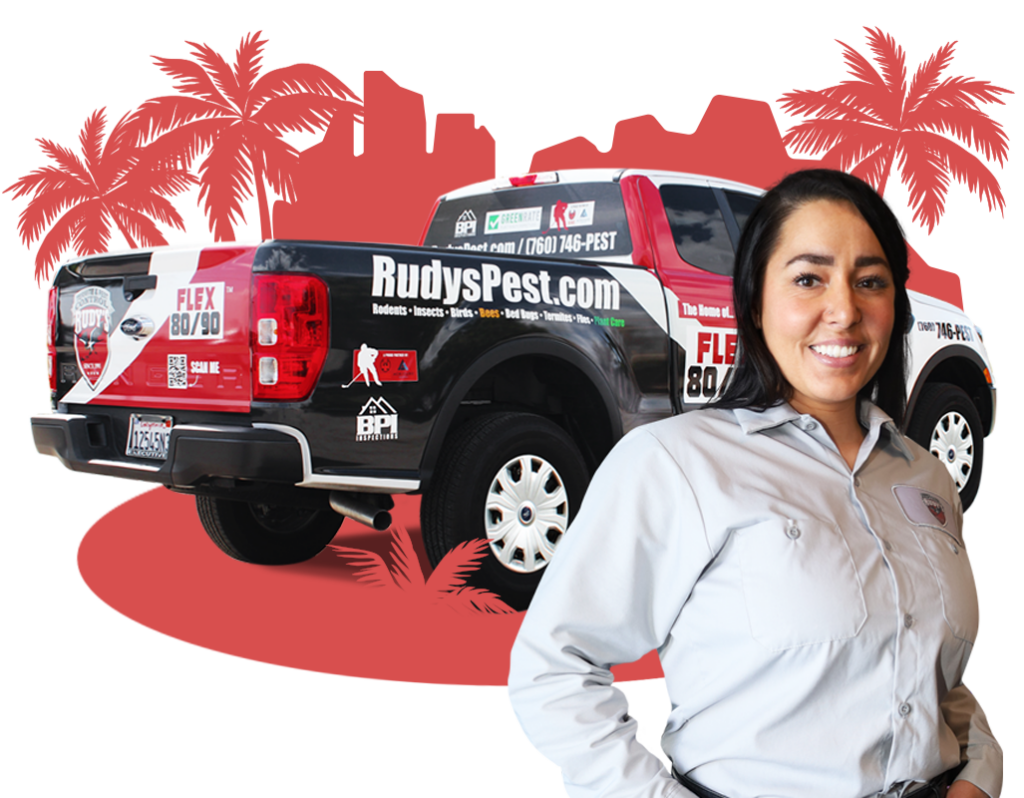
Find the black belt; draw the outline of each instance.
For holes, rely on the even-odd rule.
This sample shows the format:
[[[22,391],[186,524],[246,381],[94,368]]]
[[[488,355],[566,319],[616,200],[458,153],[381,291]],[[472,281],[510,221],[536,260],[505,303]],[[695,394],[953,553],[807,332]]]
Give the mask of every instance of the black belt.
[[[946,792],[951,785],[963,766],[960,765],[932,779],[924,786],[905,794],[902,798],[945,798]],[[700,798],[727,798],[721,794],[703,786],[673,768],[672,774],[681,784]]]

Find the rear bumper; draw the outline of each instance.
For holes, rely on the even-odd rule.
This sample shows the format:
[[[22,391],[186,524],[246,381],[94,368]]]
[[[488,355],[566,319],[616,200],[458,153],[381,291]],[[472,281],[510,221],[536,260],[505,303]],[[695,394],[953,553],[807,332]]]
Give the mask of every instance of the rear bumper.
[[[169,441],[167,461],[154,462],[128,457],[111,442],[102,417],[77,414],[50,414],[31,417],[34,443],[40,453],[55,456],[71,470],[123,477],[183,488],[216,478],[225,478],[296,485],[304,480],[303,453],[295,437],[274,429],[236,425],[185,424],[174,427]]]

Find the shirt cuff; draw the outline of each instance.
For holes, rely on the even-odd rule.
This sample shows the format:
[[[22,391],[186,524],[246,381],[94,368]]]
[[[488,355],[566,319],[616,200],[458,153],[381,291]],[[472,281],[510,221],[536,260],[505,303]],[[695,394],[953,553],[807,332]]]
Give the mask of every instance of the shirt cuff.
[[[981,789],[991,798],[999,798],[1002,785],[1002,776],[1001,757],[987,745],[985,755],[982,759],[972,759],[967,762],[955,781],[965,780]]]

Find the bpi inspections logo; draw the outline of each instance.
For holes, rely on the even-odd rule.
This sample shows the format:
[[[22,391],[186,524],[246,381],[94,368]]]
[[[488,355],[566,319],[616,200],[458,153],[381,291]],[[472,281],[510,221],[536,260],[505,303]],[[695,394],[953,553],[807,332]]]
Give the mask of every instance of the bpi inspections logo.
[[[475,215],[471,209],[466,209],[459,217],[456,222],[455,233],[455,238],[466,237],[472,237],[476,235],[477,220]]]
[[[357,419],[355,441],[367,441],[398,440],[398,412],[382,397],[369,399],[359,412]]]

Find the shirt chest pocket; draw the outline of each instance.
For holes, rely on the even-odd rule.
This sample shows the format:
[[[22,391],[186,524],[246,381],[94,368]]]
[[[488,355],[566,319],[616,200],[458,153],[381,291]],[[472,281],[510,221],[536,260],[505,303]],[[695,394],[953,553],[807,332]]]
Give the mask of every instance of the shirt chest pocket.
[[[978,628],[979,616],[975,582],[966,550],[958,540],[948,533],[928,526],[915,526],[914,532],[935,576],[941,598],[943,617],[954,636],[969,643],[974,644]]]
[[[862,585],[847,541],[838,527],[818,520],[776,518],[736,531],[743,590],[752,636],[771,651],[846,639],[856,636],[865,623],[867,614]]]

